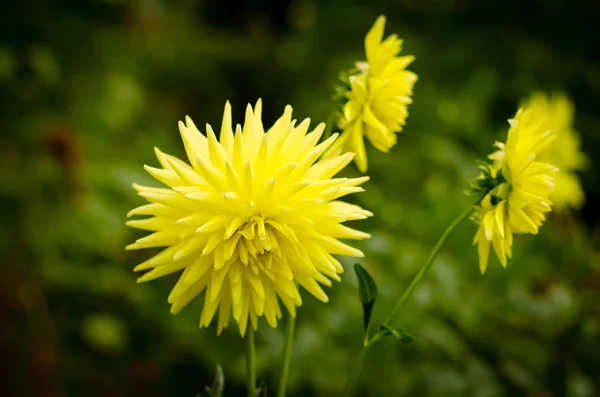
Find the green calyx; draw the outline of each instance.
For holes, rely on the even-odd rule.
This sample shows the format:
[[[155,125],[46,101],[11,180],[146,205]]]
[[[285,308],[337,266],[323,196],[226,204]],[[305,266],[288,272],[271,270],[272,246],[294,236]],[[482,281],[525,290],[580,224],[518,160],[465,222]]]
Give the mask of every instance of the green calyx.
[[[505,198],[508,194],[510,188],[505,177],[502,170],[495,172],[492,165],[482,160],[477,160],[477,164],[480,174],[475,178],[468,181],[469,190],[465,193],[469,195],[480,195],[484,196],[493,190],[497,190],[494,196],[498,196],[500,198]]]

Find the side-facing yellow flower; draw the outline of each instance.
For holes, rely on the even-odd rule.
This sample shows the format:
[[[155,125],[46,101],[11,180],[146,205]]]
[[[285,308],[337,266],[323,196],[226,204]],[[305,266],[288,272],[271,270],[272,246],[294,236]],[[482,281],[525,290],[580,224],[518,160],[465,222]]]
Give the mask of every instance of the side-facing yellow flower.
[[[534,118],[541,119],[546,119],[546,128],[551,129],[556,137],[548,150],[541,154],[539,159],[550,163],[558,167],[559,171],[555,175],[555,190],[550,196],[557,211],[568,207],[579,208],[585,200],[584,192],[576,172],[584,169],[587,162],[587,157],[580,149],[581,144],[579,133],[573,129],[574,110],[571,101],[563,94],[555,94],[549,97],[541,93],[535,93],[524,102],[524,106],[530,109]]]
[[[332,178],[352,160],[354,154],[346,154],[322,160],[321,156],[337,138],[337,133],[318,145],[324,129],[323,122],[308,134],[309,118],[296,126],[291,107],[287,106],[282,117],[265,133],[261,119],[261,103],[259,99],[254,109],[248,104],[243,128],[238,124],[233,131],[230,105],[226,102],[219,142],[210,125],[206,124],[206,136],[200,133],[189,117],[179,127],[190,164],[155,149],[162,168],[144,167],[153,176],[168,188],[133,186],[151,203],[132,210],[128,215],[148,215],[152,217],[127,222],[129,226],[154,232],[130,245],[128,249],[166,247],[162,252],[136,267],[135,271],[150,270],[137,280],[143,282],[184,270],[168,298],[172,313],[177,313],[204,290],[204,305],[199,325],[208,327],[218,308],[218,334],[228,323],[231,309],[243,336],[249,320],[256,330],[258,317],[263,316],[273,328],[281,316],[280,299],[292,316],[302,301],[296,283],[325,303],[329,299],[318,283],[331,286],[331,279],[338,280],[344,268],[331,254],[363,257],[361,252],[338,239],[365,239],[370,235],[342,225],[345,221],[365,218],[373,214],[357,206],[338,200],[342,196],[364,190],[359,186],[369,178]]]
[[[507,257],[512,257],[513,234],[536,234],[545,219],[545,213],[551,210],[551,202],[549,198],[554,186],[553,174],[558,170],[553,165],[537,160],[537,156],[546,151],[554,137],[551,131],[546,129],[545,120],[535,118],[533,113],[528,110],[519,109],[514,119],[508,120],[510,125],[506,144],[498,142],[494,145],[499,149],[488,157],[495,161],[491,166],[491,176],[500,183],[490,191],[476,208],[474,217],[479,226],[474,241],[478,246],[481,273],[486,271],[491,244],[503,267],[507,266]]]
[[[367,161],[364,143],[365,135],[374,147],[383,152],[388,152],[396,142],[396,134],[402,130],[408,116],[407,107],[412,101],[413,86],[418,76],[405,68],[414,60],[414,56],[399,56],[403,42],[394,34],[383,40],[384,29],[386,20],[384,16],[380,16],[365,37],[366,61],[356,63],[358,72],[349,77],[349,89],[344,94],[346,102],[343,107],[343,112],[337,123],[343,133],[340,139],[332,146],[331,153],[336,153],[339,149],[356,153],[355,162],[359,170],[364,173],[367,169]]]

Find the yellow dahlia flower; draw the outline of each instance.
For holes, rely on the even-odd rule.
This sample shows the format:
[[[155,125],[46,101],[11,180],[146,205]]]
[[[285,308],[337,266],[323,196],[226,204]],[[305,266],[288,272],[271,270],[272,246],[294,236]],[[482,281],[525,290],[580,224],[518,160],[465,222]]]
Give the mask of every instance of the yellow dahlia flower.
[[[587,162],[586,155],[580,151],[580,136],[573,128],[573,106],[570,100],[563,94],[555,94],[549,97],[541,93],[535,93],[523,104],[532,111],[532,117],[539,119],[546,119],[546,128],[551,129],[556,137],[549,149],[541,155],[540,160],[548,162],[560,168],[555,177],[555,188],[550,197],[558,210],[568,207],[579,208],[585,200],[583,189],[575,171],[583,170]]]
[[[394,34],[382,41],[386,19],[381,15],[365,37],[366,61],[356,63],[358,72],[349,77],[349,86],[344,95],[346,101],[337,124],[343,132],[341,137],[332,147],[330,153],[336,153],[339,149],[356,153],[355,162],[359,170],[364,173],[367,169],[367,161],[363,138],[367,137],[373,146],[383,152],[387,152],[396,142],[396,134],[402,130],[408,115],[407,107],[412,101],[413,86],[418,76],[405,68],[414,60],[414,56],[398,56],[402,47],[402,41]]]
[[[184,270],[168,298],[172,313],[177,313],[204,290],[204,304],[199,326],[208,327],[218,308],[218,334],[228,323],[231,309],[243,336],[249,320],[256,330],[258,317],[263,315],[273,328],[281,316],[280,299],[292,316],[302,301],[296,283],[325,303],[329,298],[318,284],[331,285],[330,279],[338,280],[343,268],[332,254],[360,257],[362,252],[344,243],[339,239],[363,239],[371,236],[341,224],[346,221],[366,218],[372,214],[358,206],[338,200],[342,196],[364,190],[359,186],[369,178],[332,178],[353,159],[352,153],[323,160],[319,158],[337,138],[337,133],[318,145],[325,124],[319,125],[308,134],[309,118],[296,126],[292,118],[292,108],[288,106],[280,119],[265,133],[261,119],[261,103],[259,99],[254,109],[249,105],[246,111],[244,126],[237,125],[233,131],[230,104],[226,103],[219,141],[210,125],[206,124],[206,136],[200,133],[189,117],[179,127],[190,164],[155,149],[161,168],[145,167],[148,173],[168,187],[160,188],[133,185],[149,203],[131,211],[128,216],[149,214],[149,218],[126,222],[129,226],[154,232],[130,245],[126,249],[165,247],[163,251],[136,267],[135,271],[150,270],[137,280],[143,282]]]
[[[475,209],[475,219],[479,226],[474,241],[478,246],[481,273],[486,271],[491,244],[503,267],[507,266],[507,257],[511,257],[513,234],[536,234],[545,219],[545,213],[551,210],[551,203],[549,196],[553,190],[554,180],[553,175],[557,169],[552,165],[537,160],[537,156],[545,151],[551,143],[554,136],[551,131],[546,129],[544,120],[536,119],[533,113],[527,110],[520,109],[514,119],[509,120],[510,126],[506,143],[496,142],[497,151],[488,156],[495,162],[491,165],[491,177],[498,182]]]

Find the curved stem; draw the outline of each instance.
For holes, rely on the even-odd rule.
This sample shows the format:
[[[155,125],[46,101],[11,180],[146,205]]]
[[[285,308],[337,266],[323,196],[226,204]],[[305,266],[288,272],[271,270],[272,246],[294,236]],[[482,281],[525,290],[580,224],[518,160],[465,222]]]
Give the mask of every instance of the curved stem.
[[[448,226],[434,247],[425,263],[413,279],[408,287],[398,301],[392,311],[383,324],[389,327],[399,313],[401,307],[427,272],[433,263],[437,255],[448,237],[456,228],[460,224],[470,216],[473,211],[473,205],[471,205]]]
[[[401,307],[411,294],[433,263],[437,255],[448,237],[456,228],[460,224],[469,217],[473,210],[473,203],[448,226],[432,250],[427,260],[413,279],[405,291],[396,304],[394,308],[383,324],[389,327],[399,313]],[[350,395],[353,386],[364,365],[367,353],[371,346],[383,337],[383,333],[377,332],[372,336],[365,336],[364,342],[353,371],[345,386],[343,394],[346,397]],[[476,205],[481,199],[478,199],[474,204]]]
[[[255,393],[256,383],[256,364],[254,334],[254,329],[249,325],[248,330],[246,337],[247,341],[246,352],[247,381],[247,393],[248,397],[254,397]]]
[[[283,364],[281,372],[279,381],[277,397],[285,397],[286,393],[287,383],[289,375],[289,371],[291,362],[293,339],[294,335],[295,325],[296,318],[290,314],[286,325],[285,336],[285,342],[283,354]]]

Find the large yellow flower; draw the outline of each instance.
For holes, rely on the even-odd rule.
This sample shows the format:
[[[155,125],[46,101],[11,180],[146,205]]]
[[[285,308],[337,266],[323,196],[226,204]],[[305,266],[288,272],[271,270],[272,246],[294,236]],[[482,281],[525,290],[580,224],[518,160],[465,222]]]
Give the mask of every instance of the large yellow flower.
[[[296,127],[292,117],[292,108],[288,106],[280,119],[265,133],[261,119],[261,103],[259,99],[254,110],[248,105],[243,128],[239,125],[233,131],[230,104],[226,103],[219,142],[209,124],[204,137],[188,117],[179,127],[190,164],[155,149],[162,168],[144,167],[152,176],[168,187],[162,188],[134,185],[140,195],[152,203],[132,210],[129,215],[150,215],[150,218],[128,221],[129,226],[154,232],[130,245],[128,249],[166,247],[162,252],[136,267],[135,271],[150,270],[137,280],[143,282],[184,270],[168,298],[172,313],[177,313],[202,291],[206,291],[200,325],[207,327],[219,308],[218,332],[228,325],[231,310],[243,336],[250,318],[253,329],[257,328],[257,318],[263,315],[273,328],[281,316],[279,299],[292,315],[302,302],[296,282],[325,303],[329,299],[318,284],[331,285],[330,279],[338,280],[344,268],[331,254],[361,257],[361,252],[338,239],[365,239],[370,235],[342,225],[345,221],[365,218],[373,214],[357,206],[338,200],[342,196],[364,190],[358,186],[369,178],[332,178],[353,159],[353,153],[324,159],[318,159],[337,138],[337,134],[318,144],[324,128],[322,123],[308,134],[309,118]]]
[[[361,172],[367,171],[367,161],[364,143],[364,135],[379,151],[386,152],[396,143],[396,134],[402,130],[408,115],[407,105],[412,102],[411,95],[418,75],[405,69],[414,60],[414,56],[398,56],[402,47],[402,41],[394,34],[382,41],[386,19],[381,15],[365,37],[366,62],[356,62],[358,72],[349,77],[349,90],[344,93],[346,101],[341,117],[338,121],[338,126],[343,132],[341,138],[333,145],[330,153],[336,153],[340,150],[356,153],[355,162]]]
[[[540,156],[540,160],[548,162],[560,168],[555,177],[555,190],[550,196],[556,209],[560,210],[567,207],[578,208],[582,205],[585,199],[583,190],[579,179],[575,171],[583,170],[587,162],[586,155],[580,151],[580,137],[573,127],[573,106],[570,100],[563,94],[555,94],[549,97],[541,93],[535,93],[522,105],[531,109],[532,117],[539,119],[546,119],[546,128],[551,129],[556,136],[556,138],[547,150]]]
[[[507,266],[507,257],[511,257],[513,234],[536,234],[545,219],[545,213],[551,210],[551,202],[549,198],[554,186],[553,174],[558,170],[552,165],[537,160],[537,156],[547,149],[554,137],[551,131],[546,129],[544,120],[537,119],[531,111],[520,109],[514,119],[509,120],[510,126],[506,143],[496,142],[497,151],[488,156],[495,162],[491,165],[491,176],[500,183],[489,192],[475,209],[475,219],[479,226],[474,241],[478,246],[481,273],[485,272],[488,263],[489,251],[491,245],[503,266]]]

